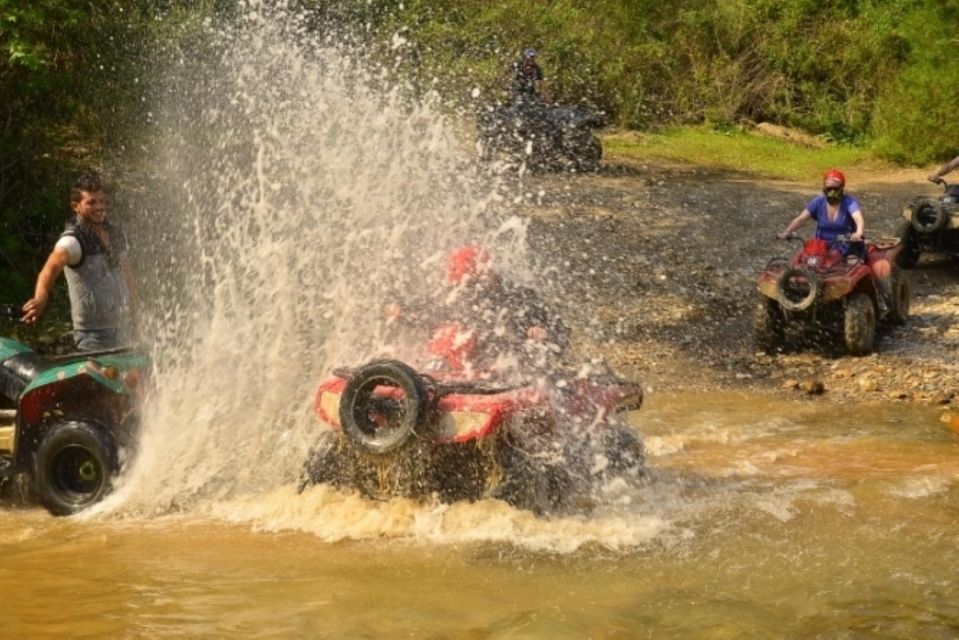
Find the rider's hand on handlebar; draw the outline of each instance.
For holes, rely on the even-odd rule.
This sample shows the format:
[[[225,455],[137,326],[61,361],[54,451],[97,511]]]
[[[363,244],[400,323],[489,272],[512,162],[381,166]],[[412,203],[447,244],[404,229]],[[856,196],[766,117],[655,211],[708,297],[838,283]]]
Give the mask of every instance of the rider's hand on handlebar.
[[[931,174],[927,179],[931,182],[932,182],[936,184],[941,184],[945,181],[944,180],[940,175],[936,174]]]
[[[787,240],[795,238],[795,233],[791,232],[782,232],[776,235],[777,239],[782,240]]]

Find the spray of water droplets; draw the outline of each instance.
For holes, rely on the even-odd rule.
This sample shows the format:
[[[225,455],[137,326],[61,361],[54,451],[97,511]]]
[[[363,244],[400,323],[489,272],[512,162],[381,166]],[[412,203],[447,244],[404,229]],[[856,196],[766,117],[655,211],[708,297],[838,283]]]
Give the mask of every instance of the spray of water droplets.
[[[132,512],[166,512],[273,487],[295,479],[318,425],[308,409],[317,381],[337,364],[358,364],[376,353],[382,342],[382,308],[390,300],[424,291],[439,274],[442,256],[456,244],[478,240],[490,244],[498,255],[516,260],[524,225],[496,212],[495,189],[478,178],[455,126],[442,114],[438,97],[427,92],[418,95],[385,68],[377,66],[291,15],[260,9],[226,25],[203,24],[193,46],[177,52],[157,80],[156,135],[149,170],[156,176],[137,230],[148,262],[145,296],[154,302],[147,322],[156,368],[137,458],[109,505]]]

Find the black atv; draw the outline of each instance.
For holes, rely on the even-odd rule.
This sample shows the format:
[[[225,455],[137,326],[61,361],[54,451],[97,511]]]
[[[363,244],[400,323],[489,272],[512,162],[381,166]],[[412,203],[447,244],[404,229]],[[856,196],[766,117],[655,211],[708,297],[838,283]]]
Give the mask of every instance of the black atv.
[[[904,221],[901,226],[899,232],[902,247],[896,263],[903,268],[910,268],[916,265],[923,251],[942,254],[959,259],[959,184],[949,184],[941,178],[936,182],[944,186],[944,194],[937,199],[928,197],[916,197],[903,210]]]
[[[509,160],[536,170],[574,170],[580,172],[590,172],[598,170],[602,154],[602,144],[592,131],[606,124],[601,114],[582,107],[549,105],[539,100],[516,100],[510,105],[487,106],[479,114],[477,120],[477,144],[480,160],[491,161],[497,153],[503,153]]]

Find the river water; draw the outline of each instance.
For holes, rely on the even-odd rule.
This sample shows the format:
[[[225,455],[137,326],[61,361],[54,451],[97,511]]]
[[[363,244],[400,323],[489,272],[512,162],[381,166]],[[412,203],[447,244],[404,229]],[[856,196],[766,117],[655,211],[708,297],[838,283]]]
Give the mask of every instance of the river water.
[[[335,637],[526,638],[951,637],[959,633],[956,583],[959,445],[931,409],[900,404],[840,408],[825,401],[789,402],[756,395],[653,394],[632,421],[648,447],[651,481],[639,492],[614,494],[590,514],[542,519],[494,501],[451,505],[367,501],[319,485],[297,495],[296,478],[319,426],[308,408],[316,384],[331,368],[402,350],[381,333],[383,303],[422,293],[439,282],[445,252],[468,241],[489,246],[498,270],[519,280],[548,285],[567,257],[554,255],[545,269],[526,250],[524,220],[513,211],[515,202],[536,201],[538,186],[477,170],[464,146],[456,112],[426,86],[406,87],[393,68],[373,65],[312,25],[253,3],[235,22],[194,25],[180,50],[160,51],[149,74],[151,117],[140,164],[132,163],[125,183],[140,186],[135,203],[115,211],[136,233],[145,330],[155,363],[137,457],[107,500],[79,518],[53,519],[40,509],[12,505],[0,512],[0,637]],[[388,46],[400,60],[406,42],[398,35]],[[603,254],[605,268],[615,269],[617,256]]]
[[[654,394],[630,420],[646,438],[653,477],[642,491],[587,515],[542,519],[497,502],[445,505],[366,501],[319,486],[297,496],[292,484],[174,515],[101,515],[57,520],[36,508],[12,508],[0,516],[0,637],[186,637],[681,638],[817,637],[828,638],[948,638],[959,633],[957,594],[959,439],[943,427],[935,410],[902,404],[843,407],[820,401],[798,402],[738,394],[682,395]]]

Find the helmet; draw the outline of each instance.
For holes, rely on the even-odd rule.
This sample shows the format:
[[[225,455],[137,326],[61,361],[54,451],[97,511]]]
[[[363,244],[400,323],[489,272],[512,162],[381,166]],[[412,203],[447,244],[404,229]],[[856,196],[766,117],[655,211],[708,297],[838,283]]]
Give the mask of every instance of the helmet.
[[[531,47],[527,47],[523,52],[523,59],[531,59],[537,57],[537,51]]]
[[[489,253],[484,249],[475,245],[467,245],[457,249],[450,253],[447,259],[447,281],[452,284],[459,284],[468,277],[474,277],[489,271],[491,260]]]
[[[829,169],[823,176],[823,185],[826,186],[829,182],[837,183],[840,188],[844,188],[846,180],[844,174],[837,169]],[[837,186],[835,183],[829,186]]]

